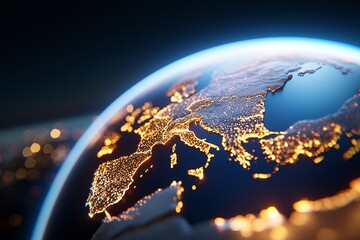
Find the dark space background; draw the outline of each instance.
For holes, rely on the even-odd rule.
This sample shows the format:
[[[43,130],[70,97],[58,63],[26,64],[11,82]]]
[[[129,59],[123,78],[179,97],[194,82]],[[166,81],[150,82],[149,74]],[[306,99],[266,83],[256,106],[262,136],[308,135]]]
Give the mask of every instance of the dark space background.
[[[323,38],[360,46],[360,6],[353,1],[264,1],[178,1],[123,1],[105,2],[88,1],[84,4],[72,2],[52,1],[45,3],[29,1],[14,1],[0,6],[1,25],[0,52],[0,77],[1,81],[0,94],[0,129],[64,117],[100,112],[117,97],[131,86],[153,72],[170,63],[200,50],[230,42],[256,38],[278,36],[295,36]]]
[[[86,3],[57,1],[40,2],[16,1],[0,5],[0,138],[2,130],[17,129],[25,125],[34,124],[81,116],[93,116],[99,113],[114,100],[134,84],[155,71],[178,59],[208,48],[231,42],[257,38],[287,36],[319,38],[342,42],[360,47],[360,5],[353,1],[176,1],[122,1],[113,2],[87,1]],[[12,228],[9,232],[0,232],[0,239],[28,238],[33,220],[24,218],[25,227]],[[50,177],[48,182],[35,184],[44,185],[44,189],[30,213],[35,216],[51,182]],[[54,174],[58,169],[51,166],[43,170]],[[27,185],[20,188],[14,184],[20,193],[29,187]],[[71,146],[77,140],[65,140]]]

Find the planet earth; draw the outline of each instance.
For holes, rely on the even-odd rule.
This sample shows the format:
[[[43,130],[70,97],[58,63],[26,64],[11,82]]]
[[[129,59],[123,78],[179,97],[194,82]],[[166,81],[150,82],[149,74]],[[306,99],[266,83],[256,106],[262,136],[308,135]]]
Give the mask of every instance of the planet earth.
[[[94,122],[75,146],[57,175],[44,203],[33,232],[33,239],[97,238],[102,239],[155,239],[165,238],[192,239],[196,238],[231,239],[242,237],[252,239],[298,239],[346,239],[359,237],[360,209],[360,48],[324,40],[299,38],[269,38],[232,43],[206,50],[182,59],[163,68],[141,81],[113,102]]]

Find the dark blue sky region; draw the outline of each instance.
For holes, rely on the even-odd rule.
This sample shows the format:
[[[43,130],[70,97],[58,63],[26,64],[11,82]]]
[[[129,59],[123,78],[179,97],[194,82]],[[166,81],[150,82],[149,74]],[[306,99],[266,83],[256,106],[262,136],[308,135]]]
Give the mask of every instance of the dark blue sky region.
[[[50,2],[46,3],[27,1],[12,1],[2,4],[0,11],[0,19],[2,23],[0,44],[1,48],[1,63],[0,70],[1,82],[0,107],[1,111],[0,128],[64,117],[100,112],[120,95],[133,85],[147,76],[170,63],[196,52],[227,43],[258,38],[287,36],[321,38],[360,46],[360,33],[359,29],[360,15],[360,5],[344,1],[332,2],[328,0],[312,1],[220,1],[196,1],[186,2],[177,0],[155,3],[151,1],[130,1],[124,0],[111,3],[102,3],[87,0],[86,4],[71,2]]]

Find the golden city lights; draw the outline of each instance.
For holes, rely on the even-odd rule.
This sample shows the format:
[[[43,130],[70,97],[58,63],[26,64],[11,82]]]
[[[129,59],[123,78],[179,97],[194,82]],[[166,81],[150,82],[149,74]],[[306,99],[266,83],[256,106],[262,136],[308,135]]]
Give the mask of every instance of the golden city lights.
[[[310,215],[306,213],[302,213],[294,211],[291,215],[290,214],[289,221],[290,223],[296,226],[302,226],[306,224],[307,224],[310,219]]]
[[[259,214],[255,215],[251,213],[244,215],[238,215],[228,219],[220,217],[214,218],[212,222],[219,231],[229,230],[239,232],[240,236],[245,238],[253,236],[257,239],[265,239],[278,240],[293,239],[293,234],[297,234],[301,231],[308,232],[301,236],[307,236],[317,240],[324,240],[347,239],[353,236],[359,236],[358,229],[360,221],[359,215],[357,209],[350,211],[341,211],[341,213],[347,215],[342,217],[346,228],[336,228],[339,223],[330,221],[324,223],[324,215],[315,211],[300,212],[294,211],[287,220],[273,205],[269,207],[261,210]],[[360,188],[358,184],[360,184],[360,177],[351,182],[352,190]],[[358,204],[360,200],[360,192],[354,199]],[[335,213],[332,211],[330,213],[337,217],[340,212]],[[323,199],[313,200],[316,201],[323,201]],[[360,208],[357,204],[355,208]],[[336,208],[329,210],[333,210],[337,211]],[[356,238],[350,238],[351,239],[358,239]],[[307,208],[305,205],[302,206]],[[303,201],[300,205],[304,203]]]
[[[314,158],[313,162],[316,164],[317,164],[324,160],[324,156],[319,156],[315,158]]]
[[[33,153],[30,148],[31,147],[25,147],[22,152],[22,154],[24,157],[28,157],[32,155]]]
[[[177,163],[177,158],[176,149],[176,145],[175,143],[172,147],[172,153],[170,157],[170,168],[173,168]]]
[[[305,199],[295,202],[293,205],[294,210],[301,213],[313,212],[326,211],[337,209],[343,207],[356,200],[360,200],[360,178],[352,180],[349,184],[350,188],[342,191],[332,196],[326,197],[320,199],[314,200],[309,200]]]
[[[306,200],[301,200],[293,204],[293,207],[296,211],[305,213],[307,212],[311,212],[313,209],[310,201]]]
[[[121,135],[115,132],[112,132],[106,136],[104,140],[103,147],[98,151],[97,156],[99,158],[105,155],[112,154],[113,152],[116,148],[116,144],[119,140],[121,137]]]
[[[226,222],[224,218],[220,217],[216,217],[214,220],[214,224],[218,227],[223,227],[224,226]]]
[[[197,177],[198,178],[200,179],[198,180],[202,180],[204,177],[204,168],[202,167],[194,169],[192,169],[188,170],[188,175]]]
[[[183,206],[183,202],[181,201],[179,201],[175,209],[176,213],[180,213]]]
[[[240,232],[243,237],[248,237],[257,232],[261,232],[266,230],[271,229],[270,235],[270,239],[285,239],[287,236],[287,230],[282,228],[282,224],[284,223],[285,217],[281,214],[278,211],[274,206],[269,206],[268,208],[261,210],[257,216],[253,214],[239,215],[233,217],[229,219],[225,219],[221,217],[218,217],[213,220],[214,225],[221,231],[227,229],[234,231]]]
[[[360,149],[360,139],[356,140],[357,139],[351,139],[351,142],[353,146],[352,146],[343,154],[343,158],[346,160],[351,159],[355,154],[359,153]]]
[[[167,92],[167,96],[170,97],[170,101],[173,102],[178,102],[178,103],[182,102],[184,98],[188,98],[188,97],[196,92],[195,86],[196,87],[198,83],[196,79],[197,78],[192,78],[192,79],[185,81],[179,83],[174,86]]]
[[[276,164],[271,173],[253,173],[253,179],[268,179],[284,165],[296,163],[301,155],[311,159],[316,165],[324,160],[324,154],[332,149],[338,150],[340,146],[338,142],[342,136],[349,136],[360,135],[359,105],[360,96],[355,96],[349,99],[339,110],[334,113],[318,119],[300,121],[295,123],[285,131],[278,132],[269,130],[264,124],[265,100],[268,92],[273,92],[283,87],[289,77],[287,70],[279,71],[279,77],[269,79],[265,76],[261,81],[255,77],[248,77],[244,82],[242,76],[256,76],[249,73],[262,70],[255,67],[251,69],[244,69],[229,76],[225,73],[215,73],[208,85],[196,93],[197,80],[193,79],[176,84],[167,93],[170,103],[162,108],[156,107],[150,102],[146,102],[140,108],[130,104],[126,107],[127,114],[120,128],[121,132],[133,133],[141,137],[136,149],[132,154],[108,161],[99,165],[95,172],[87,203],[90,216],[103,212],[111,205],[121,201],[134,180],[134,176],[142,164],[151,159],[154,146],[168,144],[176,137],[187,146],[196,149],[205,155],[206,159],[204,164],[187,170],[188,175],[196,177],[200,180],[204,179],[208,168],[220,147],[229,152],[231,160],[238,163],[245,169],[251,170],[253,162],[259,158],[254,155],[254,149],[247,150],[244,146],[250,141],[258,141],[267,161]],[[267,220],[270,219],[277,224],[283,219],[274,206],[260,213],[260,218],[256,217],[251,224],[252,231],[260,231],[269,227]],[[328,205],[328,200],[314,202],[304,199],[294,203],[294,209],[299,212],[310,212]],[[190,126],[194,124],[210,133],[215,133],[221,137],[221,146],[216,145],[197,136]],[[111,138],[105,137],[103,147],[98,153],[98,157],[112,153],[117,144],[112,142]],[[179,161],[176,151],[176,145],[173,144],[170,159],[170,168],[174,168]],[[351,140],[353,145],[349,153],[344,154],[344,158],[351,157],[358,152],[358,141]],[[346,200],[334,200],[332,207],[342,206],[353,197],[353,191],[346,196]],[[274,230],[272,235],[281,238],[285,238],[286,234],[282,229]],[[250,83],[255,88],[248,88]],[[244,236],[251,231],[246,231]]]
[[[131,104],[129,104],[126,108],[127,112],[129,113],[133,112],[134,108],[135,107]]]
[[[323,153],[328,151],[331,149],[338,149],[341,147],[338,143],[342,135],[349,136],[359,133],[360,123],[359,115],[358,113],[360,110],[358,102],[360,102],[360,96],[355,95],[346,102],[334,113],[319,119],[313,120],[305,120],[296,123],[292,126],[284,133],[272,138],[260,140],[261,147],[266,155],[268,160],[277,162],[282,165],[295,163],[298,159],[299,155],[303,155],[313,159],[314,163],[320,163],[323,159]],[[345,152],[343,156],[345,160],[352,158],[355,154],[359,152],[359,140],[352,139],[351,142],[353,145],[349,150]],[[317,127],[321,124],[321,128]]]
[[[3,150],[0,154],[0,165],[4,163],[3,160],[12,164],[0,166],[0,182],[2,186],[8,188],[7,193],[5,191],[5,196],[22,196],[16,198],[16,204],[8,209],[8,213],[3,215],[1,221],[2,226],[6,225],[15,229],[24,223],[23,218],[25,213],[22,208],[31,206],[41,194],[46,186],[43,181],[45,179],[51,180],[56,170],[54,166],[60,164],[62,160],[66,157],[68,150],[80,136],[83,130],[79,128],[66,130],[64,123],[58,122],[49,129],[47,126],[36,126],[32,129],[27,129],[22,132],[14,134],[16,141],[11,144],[11,148]],[[15,200],[11,197],[3,201],[5,205]],[[7,145],[7,140],[3,140],[3,144]],[[20,210],[13,206],[20,205]],[[63,134],[57,129],[61,127]],[[52,154],[54,150],[57,154]]]
[[[229,226],[232,231],[238,231],[243,230],[247,231],[250,230],[250,226],[247,219],[243,216],[239,215],[234,217],[229,220]]]
[[[141,208],[145,205],[156,195],[162,192],[163,191],[175,190],[175,196],[172,195],[175,206],[171,206],[172,210],[176,213],[180,213],[182,208],[184,204],[181,200],[183,191],[184,191],[183,187],[181,185],[181,181],[173,181],[170,186],[166,189],[164,190],[160,188],[153,193],[144,197],[136,202],[133,206],[124,211],[118,216],[113,216],[106,210],[104,211],[106,218],[105,217],[105,222],[109,222],[115,220],[122,221],[133,220],[135,216],[140,216],[142,212]]]
[[[125,117],[126,123],[121,126],[120,128],[121,132],[132,132],[134,128],[134,124],[140,124],[146,121],[151,118],[159,111],[159,107],[152,107],[152,103],[148,102],[146,102],[143,106],[138,108],[134,109],[134,106],[130,104],[131,105],[126,106],[127,112],[131,114]]]
[[[254,173],[253,176],[254,179],[266,179],[270,178],[272,174],[270,173],[265,173],[267,174],[261,173]]]
[[[33,153],[38,153],[41,149],[41,148],[40,144],[36,143],[33,143],[30,147],[30,151]]]
[[[59,129],[55,128],[51,130],[50,135],[52,138],[56,139],[60,137],[61,133],[61,131]]]

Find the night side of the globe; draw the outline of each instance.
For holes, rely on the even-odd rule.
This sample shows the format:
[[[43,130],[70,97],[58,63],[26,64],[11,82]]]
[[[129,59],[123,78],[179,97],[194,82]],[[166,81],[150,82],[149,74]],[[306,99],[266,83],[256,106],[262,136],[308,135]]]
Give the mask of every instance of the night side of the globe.
[[[52,222],[56,219],[72,221],[79,219],[95,230],[104,218],[101,226],[94,235],[94,239],[152,239],[156,238],[189,239],[235,239],[239,238],[258,239],[355,239],[359,237],[360,213],[360,52],[357,48],[309,39],[271,39],[252,41],[216,48],[182,60],[150,76],[146,84],[140,85],[128,95],[112,105],[106,117],[102,119],[87,148],[81,155],[67,181],[67,190],[61,193],[57,201],[59,205],[75,211],[74,220],[62,217],[66,212],[55,211],[52,215],[48,232],[59,232]],[[67,194],[75,189],[68,183],[80,181],[76,171],[84,171],[80,178],[86,178],[77,194],[81,194],[86,209],[77,210]]]

